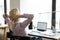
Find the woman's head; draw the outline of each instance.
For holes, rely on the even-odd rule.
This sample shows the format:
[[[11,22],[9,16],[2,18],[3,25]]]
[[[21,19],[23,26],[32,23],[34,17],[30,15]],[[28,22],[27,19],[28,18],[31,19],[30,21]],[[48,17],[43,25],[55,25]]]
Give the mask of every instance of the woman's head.
[[[17,20],[19,15],[19,10],[16,8],[15,8],[11,10],[9,14],[10,15],[10,19],[13,20]]]

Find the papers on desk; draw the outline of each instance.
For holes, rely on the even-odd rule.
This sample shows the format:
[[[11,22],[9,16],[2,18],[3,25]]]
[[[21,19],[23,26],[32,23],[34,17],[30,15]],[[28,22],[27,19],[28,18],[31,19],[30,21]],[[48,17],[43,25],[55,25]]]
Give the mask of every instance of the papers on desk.
[[[52,36],[56,34],[51,32],[53,31],[51,30],[46,30],[48,31],[41,32],[39,33],[43,33],[41,34]]]
[[[42,31],[40,31],[36,30],[38,31],[33,31],[30,33],[39,34],[44,34],[42,35],[52,36],[56,34],[51,32],[53,31],[52,30]]]

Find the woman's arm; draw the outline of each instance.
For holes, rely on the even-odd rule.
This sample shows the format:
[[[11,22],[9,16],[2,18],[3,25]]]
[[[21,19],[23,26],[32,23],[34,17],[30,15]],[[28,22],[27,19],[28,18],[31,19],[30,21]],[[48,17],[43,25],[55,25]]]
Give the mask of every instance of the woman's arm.
[[[9,21],[10,20],[8,15],[7,14],[3,14],[3,17],[5,20],[7,24]]]
[[[31,14],[25,14],[21,16],[23,18],[27,18],[28,19],[23,22],[19,24],[24,28],[31,22],[34,16]]]

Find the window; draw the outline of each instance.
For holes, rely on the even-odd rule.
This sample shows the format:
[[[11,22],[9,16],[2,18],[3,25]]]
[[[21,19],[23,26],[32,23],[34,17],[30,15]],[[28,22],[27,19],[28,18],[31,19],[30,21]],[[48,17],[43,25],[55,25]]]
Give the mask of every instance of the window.
[[[4,22],[3,16],[4,12],[4,0],[1,0],[0,3],[0,23],[3,24]]]
[[[21,13],[25,13],[34,14],[33,25],[36,26],[37,26],[37,23],[38,21],[43,22],[47,22],[48,23],[47,27],[50,28],[51,28],[51,17],[52,11],[51,13],[52,9],[52,0],[20,0],[20,5]]]
[[[0,23],[3,24],[5,23],[3,16],[4,12],[4,0],[1,0],[0,3]],[[10,8],[10,0],[5,0],[7,1],[6,5],[7,3],[7,14],[9,12]]]
[[[60,0],[56,0],[56,29],[60,29]]]
[[[10,0],[7,0],[7,14],[9,14],[10,8]]]

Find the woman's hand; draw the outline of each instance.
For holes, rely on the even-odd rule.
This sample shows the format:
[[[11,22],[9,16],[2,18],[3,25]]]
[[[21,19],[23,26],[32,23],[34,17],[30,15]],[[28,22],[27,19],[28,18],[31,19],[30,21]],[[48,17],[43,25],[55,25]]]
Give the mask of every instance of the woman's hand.
[[[5,18],[9,17],[7,14],[3,14],[3,18],[5,19]]]

